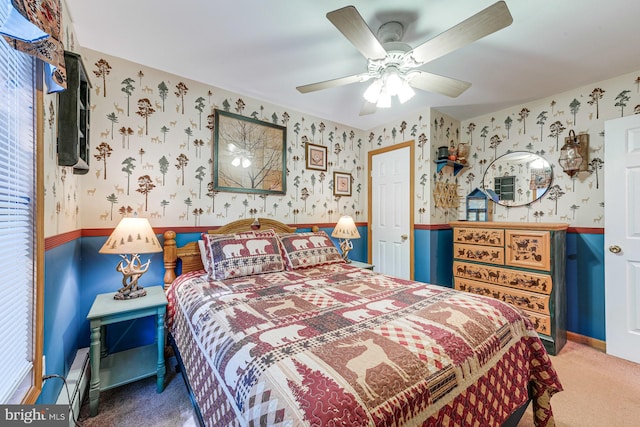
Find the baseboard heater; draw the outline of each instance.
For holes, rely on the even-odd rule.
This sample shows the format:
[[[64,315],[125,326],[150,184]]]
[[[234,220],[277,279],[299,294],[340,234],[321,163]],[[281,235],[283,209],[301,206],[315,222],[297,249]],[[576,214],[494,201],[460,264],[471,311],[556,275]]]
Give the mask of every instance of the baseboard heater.
[[[67,375],[66,380],[71,400],[71,407],[76,420],[78,419],[83,399],[86,392],[89,379],[89,348],[82,348],[77,351],[73,362]],[[56,404],[65,405],[69,405],[69,399],[64,384],[58,396]],[[70,427],[75,427],[74,420],[70,409],[68,417]]]

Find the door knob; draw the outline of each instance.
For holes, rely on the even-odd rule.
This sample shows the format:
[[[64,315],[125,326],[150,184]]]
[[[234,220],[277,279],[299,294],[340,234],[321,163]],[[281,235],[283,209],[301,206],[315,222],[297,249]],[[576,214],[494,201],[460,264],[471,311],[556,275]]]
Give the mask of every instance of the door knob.
[[[612,245],[609,247],[609,251],[615,254],[620,253],[622,249],[617,245]]]
[[[406,234],[405,234],[401,235],[401,237],[402,241],[406,241],[408,239],[408,235]]]

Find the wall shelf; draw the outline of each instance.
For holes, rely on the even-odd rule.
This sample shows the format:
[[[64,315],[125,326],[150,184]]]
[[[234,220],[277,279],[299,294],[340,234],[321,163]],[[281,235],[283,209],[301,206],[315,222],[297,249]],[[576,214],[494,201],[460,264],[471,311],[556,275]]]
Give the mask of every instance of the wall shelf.
[[[437,170],[438,174],[445,166],[451,166],[453,169],[453,174],[454,176],[458,174],[462,169],[468,166],[464,164],[453,161],[447,159],[445,160],[436,160],[435,162],[437,166]]]
[[[89,171],[90,153],[89,135],[90,131],[90,91],[91,87],[86,70],[83,64],[81,56],[73,52],[65,51],[64,53],[67,70],[67,89],[59,94],[58,103],[58,135],[57,140],[58,164],[62,166],[73,166],[73,174],[85,174]]]

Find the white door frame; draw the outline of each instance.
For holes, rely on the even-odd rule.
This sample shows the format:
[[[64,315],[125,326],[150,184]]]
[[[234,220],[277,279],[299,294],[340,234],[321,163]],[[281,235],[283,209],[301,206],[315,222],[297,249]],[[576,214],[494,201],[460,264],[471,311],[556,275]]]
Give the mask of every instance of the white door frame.
[[[368,261],[372,262],[372,245],[373,241],[372,226],[372,177],[371,173],[374,156],[409,147],[409,204],[409,230],[411,243],[409,250],[409,265],[410,279],[414,280],[414,252],[415,244],[414,221],[414,204],[415,194],[414,183],[415,179],[414,172],[415,159],[414,150],[414,140],[374,150],[368,152],[368,244]]]

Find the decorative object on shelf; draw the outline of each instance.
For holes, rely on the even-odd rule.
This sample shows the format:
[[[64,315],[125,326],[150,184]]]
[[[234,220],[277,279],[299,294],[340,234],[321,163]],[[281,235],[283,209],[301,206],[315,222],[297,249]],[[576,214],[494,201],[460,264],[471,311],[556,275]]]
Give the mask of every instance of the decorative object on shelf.
[[[279,125],[217,109],[214,116],[214,190],[222,191],[259,194],[286,194],[286,128]]]
[[[150,259],[143,265],[138,254],[162,252],[162,248],[150,224],[146,218],[124,217],[98,252],[102,254],[118,254],[123,258],[115,269],[123,274],[122,286],[113,297],[118,300],[126,300],[145,296],[147,291],[138,285],[138,280],[149,269]]]
[[[457,150],[455,146],[450,146],[448,149],[448,160],[456,162],[455,161],[458,159]]]
[[[467,159],[469,155],[470,147],[467,143],[459,143],[457,149],[457,162],[461,163],[462,164],[467,165]]]
[[[565,138],[565,143],[560,151],[560,157],[558,162],[563,169],[563,171],[573,178],[578,172],[588,170],[588,134],[580,134],[577,137],[573,129],[569,131],[569,136]]]
[[[325,171],[327,170],[327,146],[319,145],[307,142],[305,146],[306,158],[306,169]]]
[[[351,196],[352,192],[352,178],[350,173],[339,172],[333,171],[333,192],[334,196]]]
[[[356,239],[361,238],[354,221],[353,217],[345,215],[340,218],[333,231],[331,236],[339,239],[343,259],[348,263],[352,262],[348,258],[348,253],[353,249],[353,245],[350,239]]]
[[[436,182],[435,187],[433,192],[434,202],[434,206],[440,208],[455,208],[459,207],[458,184],[446,182],[438,181],[440,182]]]
[[[446,146],[439,146],[437,150],[437,160],[447,160],[449,155],[448,147]]]
[[[498,196],[496,193],[489,189],[484,189],[476,188],[466,196],[466,219],[469,221],[492,221],[492,215],[494,200],[497,200]]]

